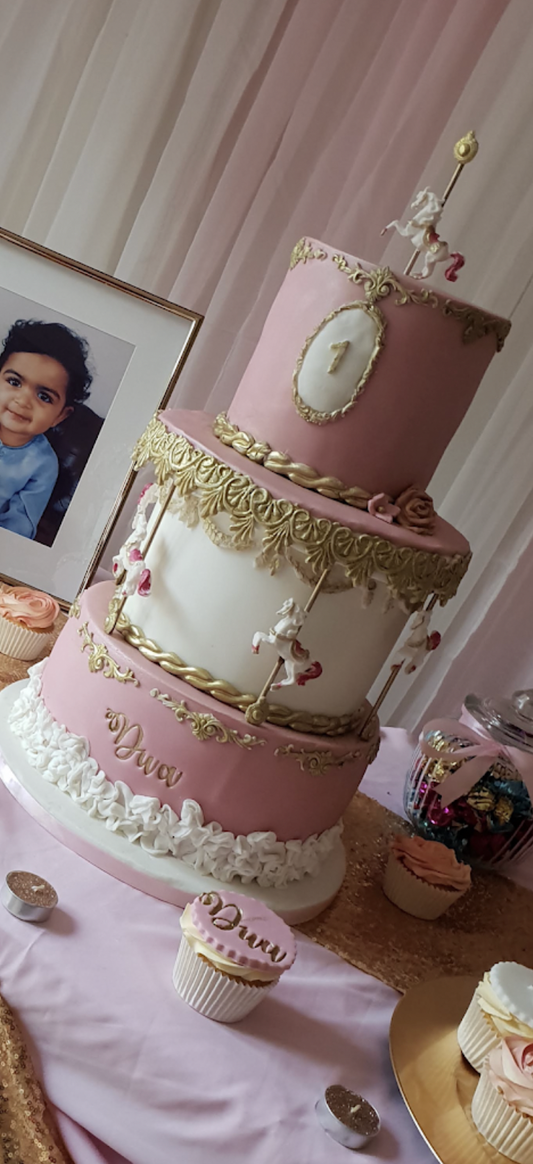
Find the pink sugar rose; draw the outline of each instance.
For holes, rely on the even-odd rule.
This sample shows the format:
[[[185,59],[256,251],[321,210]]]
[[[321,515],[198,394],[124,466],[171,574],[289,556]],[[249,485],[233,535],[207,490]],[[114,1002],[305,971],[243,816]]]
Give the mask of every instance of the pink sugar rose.
[[[367,509],[370,515],[391,524],[395,517],[399,514],[400,510],[398,506],[393,504],[390,497],[384,493],[379,493],[368,501]]]
[[[14,587],[8,590],[0,592],[0,616],[5,617],[16,624],[34,630],[43,630],[51,628],[59,613],[59,606],[55,599],[45,593],[22,587]]]
[[[421,535],[429,535],[434,532],[436,517],[432,499],[419,485],[412,485],[403,491],[396,499],[398,510],[397,520],[399,525]]]

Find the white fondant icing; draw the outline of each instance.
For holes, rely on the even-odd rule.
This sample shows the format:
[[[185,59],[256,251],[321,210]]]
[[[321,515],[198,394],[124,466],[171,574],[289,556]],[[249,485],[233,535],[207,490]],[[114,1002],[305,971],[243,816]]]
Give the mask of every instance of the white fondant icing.
[[[273,576],[268,569],[253,568],[259,546],[234,551],[215,546],[200,524],[190,529],[174,514],[165,514],[146,558],[153,580],[149,597],[128,597],[124,609],[130,621],[140,627],[148,639],[154,640],[163,651],[177,654],[188,666],[207,669],[216,679],[225,679],[243,693],[259,694],[275,661],[268,649],[259,656],[252,654],[250,643],[257,628],[273,626],[279,609],[289,593],[304,608],[312,590],[284,560]],[[314,660],[319,660],[323,669],[321,677],[303,687],[286,687],[276,693],[275,702],[290,708],[331,715],[347,714],[360,706],[403,629],[408,617],[397,604],[384,613],[389,595],[385,584],[377,578],[372,605],[363,607],[361,587],[319,595],[305,624],[305,645]],[[217,515],[216,522],[222,526],[225,515]]]
[[[316,876],[325,860],[336,846],[342,831],[341,822],[318,836],[312,836],[304,840],[278,841],[274,832],[256,832],[236,837],[216,822],[205,824],[201,806],[193,800],[184,800],[180,817],[167,805],[162,805],[156,797],[135,795],[124,781],[110,782],[90,754],[89,741],[70,732],[54,720],[41,698],[41,673],[46,663],[46,659],[30,669],[28,683],[8,716],[11,730],[21,741],[30,763],[46,780],[55,785],[91,816],[104,822],[106,828],[124,836],[131,842],[138,842],[145,851],[155,856],[173,855],[203,874],[209,874],[227,883],[238,876],[246,885],[255,880],[259,886],[280,888],[307,875]]]
[[[375,351],[378,333],[376,321],[367,313],[364,303],[358,302],[341,308],[329,322],[325,323],[310,342],[295,380],[301,400],[315,411],[329,413],[342,408],[351,401]],[[344,345],[340,349],[334,345]]]

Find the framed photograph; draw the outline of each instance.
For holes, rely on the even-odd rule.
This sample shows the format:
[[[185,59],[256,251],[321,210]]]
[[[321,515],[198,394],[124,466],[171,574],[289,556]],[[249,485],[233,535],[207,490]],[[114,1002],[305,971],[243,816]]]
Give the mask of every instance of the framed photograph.
[[[204,317],[0,228],[0,578],[11,583],[21,583],[54,595],[65,608],[92,578],[136,475],[131,468],[131,450],[156,410],[166,406]]]

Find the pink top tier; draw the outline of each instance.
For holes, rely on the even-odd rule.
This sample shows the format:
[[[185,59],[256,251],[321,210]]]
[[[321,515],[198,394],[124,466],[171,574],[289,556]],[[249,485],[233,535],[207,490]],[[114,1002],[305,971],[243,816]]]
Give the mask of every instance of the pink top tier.
[[[281,973],[292,965],[296,954],[295,940],[289,926],[261,902],[230,889],[203,893],[194,900],[191,907],[191,919],[202,939],[225,957],[240,965],[263,971],[277,970]]]
[[[327,476],[335,476],[348,486],[358,486],[373,493],[384,492],[395,498],[412,483],[425,488],[471,402],[481,380],[508,327],[506,322],[459,300],[432,291],[425,282],[400,275],[391,275],[407,292],[430,297],[429,302],[398,302],[403,293],[390,283],[382,286],[383,294],[373,296],[363,282],[353,282],[348,273],[358,267],[371,274],[379,268],[314,240],[307,240],[310,249],[324,256],[300,260],[287,274],[266,321],[263,332],[229,410],[229,420],[256,439]],[[366,326],[368,335],[382,323],[382,345],[354,405],[331,421],[316,423],[299,414],[293,398],[293,378],[305,345],[316,331],[323,355],[313,340],[296,379],[303,386],[304,367],[314,343],[313,359],[327,391],[336,392],[340,380],[327,368],[345,334],[352,336],[350,360],[357,362],[360,324]],[[330,314],[357,302],[375,307],[378,314],[344,311],[324,323]],[[335,257],[343,259],[349,271],[340,269]]]

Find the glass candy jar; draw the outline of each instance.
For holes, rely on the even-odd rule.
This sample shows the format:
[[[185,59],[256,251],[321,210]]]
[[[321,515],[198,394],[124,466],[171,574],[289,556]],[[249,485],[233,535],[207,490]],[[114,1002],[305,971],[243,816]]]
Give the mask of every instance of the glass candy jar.
[[[481,699],[474,695],[467,696],[459,721],[444,719],[433,720],[423,728],[406,781],[404,800],[405,813],[421,837],[442,842],[454,850],[459,860],[481,868],[497,868],[523,857],[533,846],[533,690],[516,692],[511,699]]]

